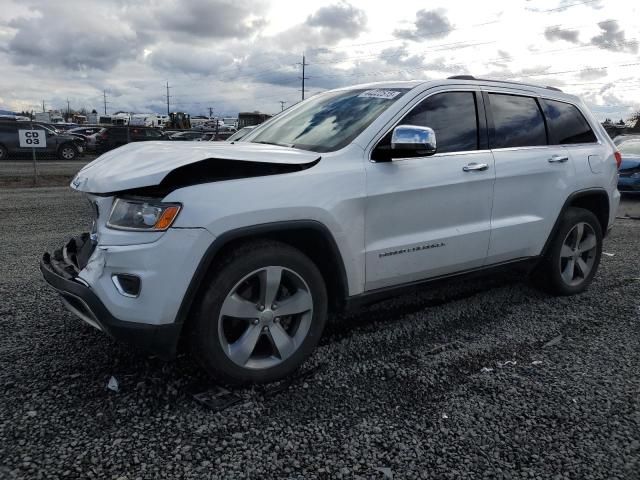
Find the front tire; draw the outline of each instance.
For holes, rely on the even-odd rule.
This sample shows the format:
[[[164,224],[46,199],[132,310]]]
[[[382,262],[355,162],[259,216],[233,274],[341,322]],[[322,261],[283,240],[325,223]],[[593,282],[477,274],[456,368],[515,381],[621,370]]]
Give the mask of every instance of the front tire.
[[[544,258],[534,274],[536,282],[539,286],[550,293],[557,295],[572,295],[580,293],[587,289],[597,271],[601,257],[603,236],[601,226],[597,218],[592,212],[582,208],[570,207],[563,215],[560,226],[553,239]]]
[[[190,339],[192,354],[211,376],[230,384],[263,383],[279,380],[293,373],[317,346],[326,323],[327,311],[327,295],[323,277],[315,264],[300,251],[286,244],[270,241],[259,241],[245,244],[229,254],[223,261],[215,265],[197,305],[192,320]]]
[[[79,153],[76,147],[70,144],[63,144],[60,148],[58,154],[59,158],[63,160],[75,160]]]

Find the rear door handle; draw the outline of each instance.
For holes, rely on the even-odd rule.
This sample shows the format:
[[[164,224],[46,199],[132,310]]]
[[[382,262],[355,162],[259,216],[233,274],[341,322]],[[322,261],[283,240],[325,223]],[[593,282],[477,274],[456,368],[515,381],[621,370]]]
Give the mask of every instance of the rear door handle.
[[[568,161],[570,157],[566,156],[554,155],[552,157],[548,159],[548,162],[551,163],[563,163]]]
[[[477,163],[473,162],[475,163],[470,163],[467,165],[463,166],[462,170],[465,172],[478,171],[484,171],[488,169],[488,164],[484,163]]]

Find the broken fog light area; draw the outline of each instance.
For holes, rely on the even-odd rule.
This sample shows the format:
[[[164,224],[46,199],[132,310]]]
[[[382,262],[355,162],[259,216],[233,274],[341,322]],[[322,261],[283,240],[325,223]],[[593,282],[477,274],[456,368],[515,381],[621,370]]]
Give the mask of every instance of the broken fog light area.
[[[139,295],[141,288],[141,281],[139,277],[135,275],[127,274],[115,274],[112,276],[112,280],[118,292],[123,295],[129,297],[136,297]]]

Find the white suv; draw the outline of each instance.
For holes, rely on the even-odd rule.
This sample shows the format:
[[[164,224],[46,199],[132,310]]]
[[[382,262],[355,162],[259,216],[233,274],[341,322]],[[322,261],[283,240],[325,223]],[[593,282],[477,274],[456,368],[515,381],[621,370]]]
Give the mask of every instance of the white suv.
[[[293,372],[318,344],[328,313],[398,294],[405,287],[509,264],[528,262],[540,286],[557,295],[580,293],[590,284],[599,264],[603,237],[612,225],[620,197],[616,189],[619,155],[610,139],[579,99],[552,88],[464,77],[443,80],[383,83],[339,89],[319,94],[293,107],[252,131],[240,142],[143,142],[126,145],[101,156],[78,173],[71,186],[87,194],[96,215],[91,230],[40,262],[45,279],[59,291],[68,307],[85,321],[116,338],[139,344],[164,357],[174,356],[179,338],[187,340],[193,355],[215,378],[234,383],[274,381]]]

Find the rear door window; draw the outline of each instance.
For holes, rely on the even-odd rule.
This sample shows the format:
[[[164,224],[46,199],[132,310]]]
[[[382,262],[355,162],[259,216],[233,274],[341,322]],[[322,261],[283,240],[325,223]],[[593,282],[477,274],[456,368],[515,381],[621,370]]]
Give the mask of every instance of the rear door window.
[[[597,142],[596,136],[580,111],[575,106],[568,103],[553,100],[541,99],[540,102],[548,125],[550,144],[570,144],[593,143]]]
[[[547,145],[547,135],[543,116],[535,98],[515,95],[490,93],[489,97],[494,126],[491,142],[491,148],[502,148]]]

